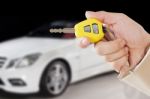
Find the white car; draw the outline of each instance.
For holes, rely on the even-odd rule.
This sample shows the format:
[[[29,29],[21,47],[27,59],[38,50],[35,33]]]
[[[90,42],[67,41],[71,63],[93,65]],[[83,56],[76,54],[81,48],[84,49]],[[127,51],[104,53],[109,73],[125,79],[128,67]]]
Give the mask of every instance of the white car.
[[[40,28],[29,35],[22,37],[6,41],[0,43],[0,89],[10,92],[15,93],[35,93],[41,91],[51,96],[57,96],[63,93],[66,89],[69,84],[95,75],[113,70],[111,66],[104,61],[103,57],[98,56],[95,51],[94,47],[92,45],[89,47],[85,49],[81,49],[78,45],[78,41],[74,36],[74,34],[57,34],[59,33],[52,34],[48,32],[48,28]]]

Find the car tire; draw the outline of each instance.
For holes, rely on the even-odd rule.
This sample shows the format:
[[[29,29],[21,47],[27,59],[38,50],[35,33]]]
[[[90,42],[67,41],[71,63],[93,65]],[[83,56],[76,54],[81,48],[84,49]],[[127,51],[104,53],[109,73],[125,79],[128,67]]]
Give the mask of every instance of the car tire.
[[[48,65],[43,74],[41,81],[41,91],[44,95],[54,97],[61,95],[67,88],[69,84],[70,80],[70,72],[68,66],[65,62],[58,60],[56,61],[54,61]]]

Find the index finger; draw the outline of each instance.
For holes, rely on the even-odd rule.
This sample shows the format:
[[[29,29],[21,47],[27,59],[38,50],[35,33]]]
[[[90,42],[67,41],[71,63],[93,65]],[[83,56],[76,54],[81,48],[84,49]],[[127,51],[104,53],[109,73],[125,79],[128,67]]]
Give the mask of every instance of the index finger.
[[[116,16],[117,13],[108,12],[102,11],[94,12],[90,11],[86,11],[85,15],[86,15],[87,18],[96,18],[103,22],[103,23],[111,25],[109,24],[114,24],[118,21],[115,20],[117,19]]]

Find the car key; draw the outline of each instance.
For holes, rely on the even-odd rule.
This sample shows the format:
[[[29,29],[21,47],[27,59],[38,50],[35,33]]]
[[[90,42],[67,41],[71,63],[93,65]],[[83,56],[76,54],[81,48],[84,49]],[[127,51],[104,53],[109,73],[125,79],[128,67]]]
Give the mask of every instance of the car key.
[[[50,29],[50,33],[75,33],[75,35],[77,38],[84,37],[88,37],[91,43],[95,43],[103,39],[104,37],[107,40],[111,40],[115,39],[115,35],[114,34],[106,25],[102,23],[98,20],[93,18],[90,18],[86,20],[76,24],[74,27],[75,28],[71,28],[55,29]]]
[[[97,19],[91,18],[88,19],[78,23],[73,27],[75,28],[71,28],[55,29],[51,29],[49,30],[51,34],[52,33],[75,33],[75,35],[77,38],[84,37],[88,37],[88,39],[89,39],[91,43],[96,43],[101,40],[104,39],[108,41],[116,39],[115,34],[114,36],[113,30],[112,32],[106,24],[104,24]],[[130,72],[130,71],[128,72],[123,74],[119,74],[118,78],[122,78],[129,74]],[[129,64],[127,60],[126,65],[128,68],[129,66]]]

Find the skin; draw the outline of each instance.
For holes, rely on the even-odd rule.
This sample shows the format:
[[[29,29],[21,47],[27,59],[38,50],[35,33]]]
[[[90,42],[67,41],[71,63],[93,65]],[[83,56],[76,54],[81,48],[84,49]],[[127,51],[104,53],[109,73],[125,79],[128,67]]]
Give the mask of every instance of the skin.
[[[109,27],[114,33],[116,37],[116,39],[109,41],[104,40],[100,41],[95,44],[95,49],[99,55],[104,56],[106,59],[106,61],[110,62],[113,66],[115,70],[119,73],[119,77],[121,78],[128,74],[129,71],[135,68],[137,64],[141,61],[146,53],[148,46],[149,48],[150,40],[150,35],[146,32],[142,26],[124,14],[122,13],[116,13],[101,11],[97,12],[87,11],[86,13],[86,17],[89,18],[96,18],[98,19],[105,24],[107,24]],[[81,48],[85,48],[89,46],[91,44],[88,38],[82,38],[80,41],[79,45]]]

